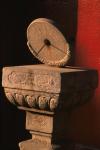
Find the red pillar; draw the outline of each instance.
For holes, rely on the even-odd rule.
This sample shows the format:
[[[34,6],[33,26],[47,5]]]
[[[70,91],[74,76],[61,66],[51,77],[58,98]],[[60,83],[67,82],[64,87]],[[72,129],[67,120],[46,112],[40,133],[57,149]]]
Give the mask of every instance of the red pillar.
[[[70,120],[70,123],[69,136],[75,140],[82,143],[89,144],[95,144],[96,146],[100,146],[100,0],[78,0],[77,25],[76,44],[75,61],[75,65],[78,66],[93,68],[98,70],[99,74],[99,85],[94,97],[89,103],[74,111]]]

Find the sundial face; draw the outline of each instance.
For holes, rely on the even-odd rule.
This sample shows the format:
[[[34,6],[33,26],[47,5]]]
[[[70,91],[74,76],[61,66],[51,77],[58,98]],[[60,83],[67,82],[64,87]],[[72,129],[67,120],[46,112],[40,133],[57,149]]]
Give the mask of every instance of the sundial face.
[[[51,20],[43,18],[40,18],[35,20],[28,26],[27,33],[27,37],[28,41],[27,43],[29,48],[33,55],[37,58],[43,63],[48,65],[57,66],[65,66],[70,58],[70,54],[69,45],[65,38],[58,28],[56,24]]]

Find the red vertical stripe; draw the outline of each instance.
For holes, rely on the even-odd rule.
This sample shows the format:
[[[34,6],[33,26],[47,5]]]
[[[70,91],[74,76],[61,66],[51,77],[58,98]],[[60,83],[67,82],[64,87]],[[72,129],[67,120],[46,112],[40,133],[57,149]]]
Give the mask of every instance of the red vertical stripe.
[[[74,140],[80,141],[82,143],[91,144],[95,144],[98,146],[100,146],[100,0],[78,0],[78,10],[77,15],[78,13],[77,22],[77,26],[76,45],[75,60],[75,64],[76,66],[80,66],[92,68],[97,69],[99,73],[99,86],[97,90],[96,91],[95,97],[87,104],[80,108],[79,108],[73,112],[72,117],[70,121],[70,128],[69,132],[70,136],[74,138]]]

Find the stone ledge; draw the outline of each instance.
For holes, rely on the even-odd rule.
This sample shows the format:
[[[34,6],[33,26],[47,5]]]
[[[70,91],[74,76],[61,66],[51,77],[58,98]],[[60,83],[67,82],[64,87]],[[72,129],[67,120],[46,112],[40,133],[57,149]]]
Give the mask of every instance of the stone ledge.
[[[13,88],[20,89],[29,90],[52,93],[63,93],[67,91],[78,91],[84,89],[88,90],[96,88],[98,83],[97,71],[95,70],[91,70],[79,68],[73,68],[69,67],[63,68],[59,68],[40,65],[32,65],[30,66],[25,66],[7,67],[3,68],[3,70],[2,83],[3,87]]]

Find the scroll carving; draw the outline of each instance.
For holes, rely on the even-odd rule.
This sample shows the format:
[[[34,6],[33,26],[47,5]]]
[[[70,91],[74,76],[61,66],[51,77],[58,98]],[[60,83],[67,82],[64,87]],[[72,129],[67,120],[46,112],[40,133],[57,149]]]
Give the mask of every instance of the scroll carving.
[[[8,87],[12,88],[21,89],[32,90],[39,91],[43,91],[43,90],[47,92],[59,93],[60,89],[60,78],[58,74],[56,74],[54,75],[53,73],[49,74],[45,71],[41,73],[40,71],[36,70],[32,73],[33,72],[23,72],[25,71],[19,72],[15,70],[14,70],[10,72],[7,72],[6,75],[6,80],[7,81],[3,80],[4,87]]]
[[[29,74],[25,73],[21,73],[14,71],[13,71],[8,75],[8,79],[10,83],[19,84],[19,83],[22,84],[26,85],[26,84],[30,85],[31,83],[33,86],[33,81],[34,77],[33,73],[27,73]]]
[[[45,86],[46,89],[50,88],[50,86],[54,86],[56,84],[53,78],[52,77],[52,76],[44,74],[45,75],[36,75],[34,78],[34,82],[37,87],[44,88],[44,84]]]

